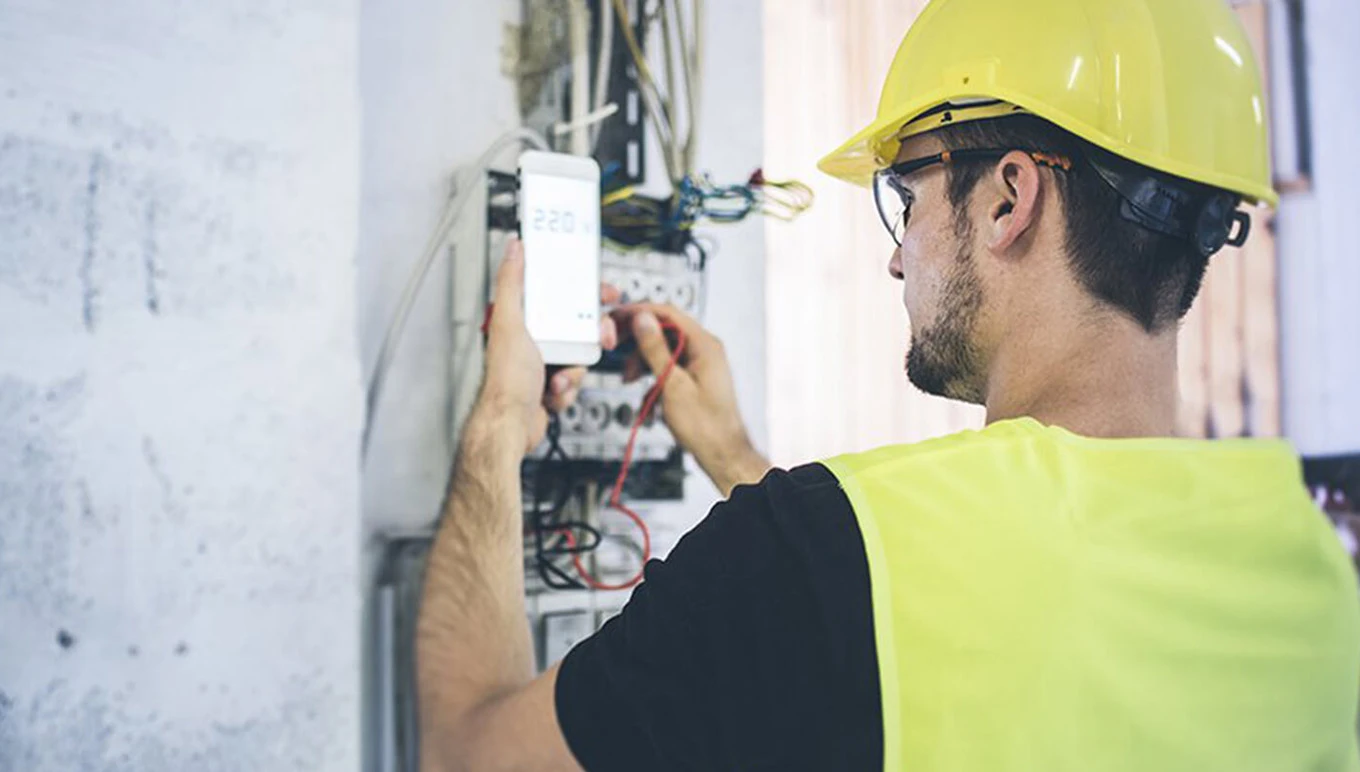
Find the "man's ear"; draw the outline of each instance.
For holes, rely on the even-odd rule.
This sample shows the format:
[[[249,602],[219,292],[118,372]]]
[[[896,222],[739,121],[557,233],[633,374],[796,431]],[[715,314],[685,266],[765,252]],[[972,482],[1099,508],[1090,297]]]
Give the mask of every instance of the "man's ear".
[[[1030,155],[1021,151],[1012,151],[1002,158],[988,178],[994,197],[987,214],[990,227],[989,250],[997,255],[1003,254],[1038,225],[1040,196],[1043,180],[1039,167]]]

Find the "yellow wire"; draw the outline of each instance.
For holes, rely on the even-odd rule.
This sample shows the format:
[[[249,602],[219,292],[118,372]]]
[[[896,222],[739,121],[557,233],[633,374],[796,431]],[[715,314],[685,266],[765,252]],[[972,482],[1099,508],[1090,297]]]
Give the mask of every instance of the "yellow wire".
[[[632,27],[632,22],[623,0],[613,0],[613,5],[625,38],[640,76],[645,86],[650,87],[650,94],[660,103],[654,112],[648,99],[643,98],[644,107],[651,113],[659,135],[664,134],[662,144],[666,146],[663,156],[668,172],[673,180],[678,180],[679,170],[674,168],[674,160],[671,148],[675,141],[673,127],[670,114],[663,114],[665,103],[661,96],[657,82],[643,54]]]
[[[635,193],[636,187],[630,185],[618,189],[604,196],[601,202],[601,206],[607,206],[620,201],[627,199]]]

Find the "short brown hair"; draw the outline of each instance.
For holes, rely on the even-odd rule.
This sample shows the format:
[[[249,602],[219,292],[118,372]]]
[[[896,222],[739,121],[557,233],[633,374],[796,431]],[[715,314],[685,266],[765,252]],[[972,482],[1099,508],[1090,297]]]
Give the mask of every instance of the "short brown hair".
[[[1178,322],[1187,313],[1199,291],[1209,260],[1190,241],[1157,233],[1120,216],[1121,197],[1086,160],[1095,150],[1088,142],[1047,121],[1029,114],[963,123],[938,129],[936,134],[949,150],[973,148],[1009,148],[1060,155],[1074,160],[1071,170],[1056,175],[1066,217],[1066,249],[1079,282],[1097,299],[1134,319],[1151,334]],[[960,217],[976,186],[994,162],[973,161],[949,165],[948,182],[950,200]],[[1208,196],[1214,189],[1185,179],[1177,181],[1195,196]]]

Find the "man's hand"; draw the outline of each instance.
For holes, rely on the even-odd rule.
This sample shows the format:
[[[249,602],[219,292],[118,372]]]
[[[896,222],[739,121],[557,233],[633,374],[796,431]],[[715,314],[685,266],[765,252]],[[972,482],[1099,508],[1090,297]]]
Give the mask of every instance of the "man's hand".
[[[628,331],[637,342],[638,355],[628,363],[628,376],[640,375],[644,368],[660,374],[674,354],[661,327],[663,321],[678,328],[686,336],[683,355],[665,384],[662,396],[663,418],[680,444],[693,455],[725,497],[736,485],[757,482],[771,466],[753,447],[739,413],[732,376],[722,342],[702,327],[695,319],[668,305],[639,304],[619,309],[614,313],[620,328]]]
[[[549,410],[559,411],[574,402],[587,368],[575,367],[557,370],[545,389],[547,371],[537,345],[530,336],[525,323],[523,307],[524,277],[524,256],[522,242],[511,240],[496,280],[494,307],[488,327],[484,382],[472,414],[479,423],[492,422],[497,429],[523,435],[525,452],[532,450],[542,439],[546,430]],[[601,345],[605,350],[613,349],[617,340],[616,327],[612,318],[606,316],[601,322]],[[602,303],[616,302],[619,295],[616,289],[604,286],[601,293]]]

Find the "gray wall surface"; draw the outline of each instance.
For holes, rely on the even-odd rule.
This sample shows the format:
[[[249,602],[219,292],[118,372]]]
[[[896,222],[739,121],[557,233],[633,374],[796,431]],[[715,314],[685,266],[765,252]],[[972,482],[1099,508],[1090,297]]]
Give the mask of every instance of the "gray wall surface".
[[[129,2],[0,0],[0,633],[0,770],[357,769],[360,765],[361,540],[379,529],[427,524],[439,502],[449,462],[442,401],[447,387],[447,270],[437,267],[408,329],[375,431],[371,464],[359,472],[362,383],[403,281],[448,191],[450,174],[517,121],[513,87],[501,71],[502,25],[517,18],[518,3],[243,2],[202,6],[159,0]],[[761,161],[760,4],[710,6],[706,48],[730,53],[707,64],[698,165],[720,181],[744,179]],[[711,231],[721,245],[711,264],[708,322],[728,342],[742,403],[758,443],[764,439],[763,225],[754,221]],[[696,474],[684,503],[652,507],[660,552],[711,507],[717,494]]]
[[[0,3],[0,771],[357,769],[359,748],[359,491],[357,463],[361,408],[354,269],[358,188],[357,1],[186,3],[171,0],[5,0]]]

